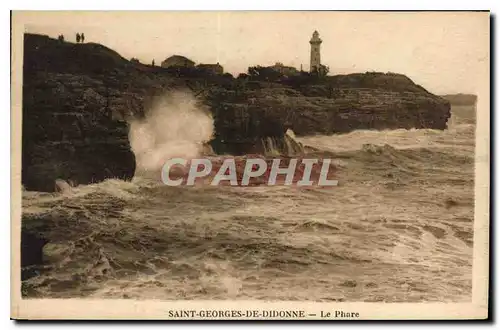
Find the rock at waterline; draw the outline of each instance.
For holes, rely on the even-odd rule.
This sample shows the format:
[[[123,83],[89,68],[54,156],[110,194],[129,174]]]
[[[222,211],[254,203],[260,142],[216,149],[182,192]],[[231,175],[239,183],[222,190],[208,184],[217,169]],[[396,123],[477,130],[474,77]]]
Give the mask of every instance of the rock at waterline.
[[[57,192],[66,193],[71,192],[72,188],[70,184],[64,180],[58,179],[55,182],[55,191]]]

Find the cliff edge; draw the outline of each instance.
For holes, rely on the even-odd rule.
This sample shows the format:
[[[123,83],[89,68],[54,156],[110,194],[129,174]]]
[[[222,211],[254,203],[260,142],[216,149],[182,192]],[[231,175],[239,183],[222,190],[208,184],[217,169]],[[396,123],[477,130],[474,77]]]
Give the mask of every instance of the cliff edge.
[[[373,129],[422,128],[445,129],[450,113],[450,102],[430,93],[404,75],[378,72],[319,77],[304,73],[294,77],[279,76],[275,77],[244,75],[235,78],[228,74],[216,75],[194,69],[166,69],[129,61],[105,46],[93,43],[77,44],[56,40],[43,35],[25,34],[24,46],[23,95],[23,139],[22,182],[27,190],[54,191],[54,181],[60,179],[77,184],[96,182],[109,178],[131,179],[135,171],[135,158],[128,139],[128,120],[144,117],[154,99],[176,89],[191,89],[196,97],[211,109],[214,120],[215,135],[211,144],[216,153],[242,154],[272,152],[285,154],[302,153],[301,146],[287,137],[286,131],[290,129],[298,136],[302,135],[343,133],[358,129]]]

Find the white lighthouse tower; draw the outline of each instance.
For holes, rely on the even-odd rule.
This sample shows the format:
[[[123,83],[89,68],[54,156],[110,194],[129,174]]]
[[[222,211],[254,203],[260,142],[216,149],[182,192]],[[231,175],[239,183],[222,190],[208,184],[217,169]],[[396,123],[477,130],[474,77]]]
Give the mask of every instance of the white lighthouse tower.
[[[321,67],[320,44],[321,46],[322,41],[319,37],[319,33],[315,30],[310,41],[311,46],[310,65],[310,72],[319,71]]]

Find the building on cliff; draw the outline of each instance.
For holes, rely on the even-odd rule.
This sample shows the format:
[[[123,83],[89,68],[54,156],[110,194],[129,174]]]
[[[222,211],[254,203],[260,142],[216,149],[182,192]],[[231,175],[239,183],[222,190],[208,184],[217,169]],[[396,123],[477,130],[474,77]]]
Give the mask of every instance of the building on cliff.
[[[310,63],[310,73],[321,70],[321,61],[320,48],[322,41],[319,37],[319,33],[315,30],[309,42],[311,46]]]
[[[215,64],[201,64],[197,65],[197,68],[215,74],[223,74],[224,72],[223,68],[218,62]]]
[[[187,67],[191,68],[194,67],[195,62],[183,56],[179,55],[173,55],[164,60],[161,64],[161,67],[165,68],[174,67]]]
[[[292,76],[297,75],[300,73],[296,68],[289,66],[282,65],[284,64],[280,62],[276,62],[275,65],[269,67],[272,69],[286,76]]]

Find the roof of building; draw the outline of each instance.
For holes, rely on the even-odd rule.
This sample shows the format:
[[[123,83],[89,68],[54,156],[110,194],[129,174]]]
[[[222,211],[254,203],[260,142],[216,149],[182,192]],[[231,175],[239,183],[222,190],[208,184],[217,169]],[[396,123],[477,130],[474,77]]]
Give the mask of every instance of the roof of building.
[[[181,60],[188,61],[192,63],[196,63],[195,62],[184,56],[178,55],[173,55],[164,60],[166,61],[177,60]]]

